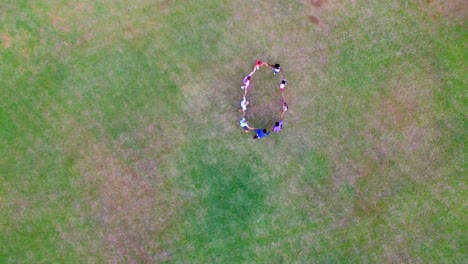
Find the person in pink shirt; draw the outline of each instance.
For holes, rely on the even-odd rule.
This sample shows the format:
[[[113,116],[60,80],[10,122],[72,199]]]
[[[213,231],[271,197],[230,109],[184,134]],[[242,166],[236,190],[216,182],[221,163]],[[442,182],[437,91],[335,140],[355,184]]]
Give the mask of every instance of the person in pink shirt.
[[[240,87],[242,88],[240,89],[248,89],[249,85],[250,87],[251,78],[252,80],[251,75],[250,73],[249,75],[244,78],[243,81],[244,85]]]

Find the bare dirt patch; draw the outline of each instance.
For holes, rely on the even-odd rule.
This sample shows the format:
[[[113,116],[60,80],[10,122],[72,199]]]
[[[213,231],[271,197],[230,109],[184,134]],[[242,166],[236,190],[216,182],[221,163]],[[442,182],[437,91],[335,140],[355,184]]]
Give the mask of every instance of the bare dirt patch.
[[[335,13],[337,9],[344,8],[344,3],[340,3],[340,1],[316,0],[302,1],[303,5],[304,4],[306,15],[309,21],[315,24],[321,24],[322,27],[327,27],[327,24],[332,23],[332,21],[327,21],[327,16],[328,18],[331,13]]]
[[[313,6],[317,7],[321,7],[326,1],[327,0],[310,0],[310,4]]]
[[[5,49],[9,48],[11,45],[11,37],[9,33],[7,32],[3,32],[1,36],[2,40],[2,44]]]
[[[320,20],[315,16],[311,15],[306,16],[308,17],[309,21],[315,24],[319,24]]]
[[[169,13],[170,9],[169,8],[169,4],[168,2],[170,1],[163,1],[159,6],[159,12],[163,13],[161,14],[165,14]]]

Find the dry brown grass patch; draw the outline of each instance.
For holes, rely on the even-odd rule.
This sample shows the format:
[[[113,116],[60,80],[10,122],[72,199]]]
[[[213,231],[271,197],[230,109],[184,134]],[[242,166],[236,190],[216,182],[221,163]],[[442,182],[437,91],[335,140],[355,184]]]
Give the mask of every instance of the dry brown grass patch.
[[[9,33],[7,32],[3,32],[1,36],[2,40],[3,47],[6,49],[10,47],[11,45],[11,37]]]
[[[78,12],[94,12],[94,8],[92,4],[84,2],[78,2],[80,3],[76,3],[73,5],[73,9]]]
[[[358,190],[356,206],[362,211],[368,213],[374,213],[379,211],[379,202],[382,198],[393,195],[399,188],[402,182],[409,179],[418,180],[432,176],[437,166],[437,151],[433,144],[438,135],[433,123],[434,111],[432,107],[433,97],[430,81],[412,80],[399,81],[395,80],[390,85],[389,91],[381,95],[375,100],[375,104],[367,116],[367,126],[363,131],[367,147],[360,160],[351,161],[354,165],[347,169],[347,167],[342,168],[347,176],[355,181],[362,178],[366,182],[372,182],[364,186],[380,186],[376,188],[370,189],[363,188]]]
[[[357,154],[355,147],[341,141],[333,145],[331,155],[332,177],[335,185],[340,185],[344,183],[354,184],[363,177],[409,177],[416,180],[433,176],[438,158],[438,149],[434,143],[440,135],[434,123],[434,100],[433,91],[435,82],[429,78],[425,80],[405,80],[401,78],[396,78],[388,84],[388,91],[383,93],[373,100],[373,104],[365,118],[367,126],[362,129],[363,146],[363,154]],[[389,187],[383,182],[381,186],[384,191]],[[364,200],[370,198],[364,195]],[[375,196],[380,197],[380,193]]]
[[[170,11],[169,4],[168,2],[170,1],[163,1],[159,6],[159,12],[161,12],[163,14],[168,14]]]
[[[126,40],[130,40],[134,38],[139,35],[141,31],[130,23],[125,27],[124,37]]]
[[[418,150],[425,144],[431,140],[434,135],[431,132],[430,122],[432,115],[430,111],[426,111],[425,103],[431,102],[432,96],[431,90],[420,84],[413,83],[394,86],[389,93],[378,100],[377,107],[367,118],[368,126],[366,129],[366,137],[370,147],[367,151],[367,156],[372,162],[380,164],[388,160],[402,161],[411,160]]]
[[[172,144],[172,141],[162,139],[166,133],[159,133],[158,137],[152,136],[147,148],[142,149],[143,154],[126,150],[119,141],[114,141],[110,137],[103,141],[99,142],[77,124],[71,122],[68,127],[69,131],[64,133],[67,137],[66,145],[61,147],[71,155],[77,157],[75,166],[83,177],[88,187],[95,190],[95,197],[89,197],[92,210],[88,212],[83,212],[85,218],[94,218],[100,228],[96,230],[103,246],[106,258],[112,263],[153,263],[166,260],[170,258],[169,254],[161,250],[158,238],[158,233],[169,224],[169,219],[176,211],[175,198],[165,191],[164,178],[158,170],[158,154],[154,154],[169,148],[166,144]],[[139,140],[158,129],[152,125],[140,131],[127,136]],[[68,242],[72,244],[76,243],[71,236],[66,234],[61,237],[68,237]],[[126,137],[120,140],[124,142]],[[152,139],[156,139],[153,143]]]
[[[445,16],[450,18],[454,18],[463,22],[463,24],[466,20],[466,15],[468,11],[468,5],[466,1],[462,0],[453,0],[449,1],[439,0],[427,0],[427,3],[436,10]]]
[[[66,33],[70,32],[71,28],[71,27],[67,22],[65,19],[60,16],[56,15],[53,15],[49,14],[49,16],[51,23],[55,29],[59,30],[61,32]]]
[[[339,158],[335,158],[331,166],[332,174],[332,180],[337,186],[343,183],[348,183],[354,185],[359,178],[364,177],[368,175],[372,172],[372,169],[361,162],[354,159]]]

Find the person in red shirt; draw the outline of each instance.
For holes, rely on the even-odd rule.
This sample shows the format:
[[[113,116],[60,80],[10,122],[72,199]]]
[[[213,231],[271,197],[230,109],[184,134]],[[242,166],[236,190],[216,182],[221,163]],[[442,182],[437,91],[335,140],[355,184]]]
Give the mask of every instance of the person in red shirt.
[[[260,67],[266,65],[267,65],[269,64],[265,62],[260,60],[257,60],[255,64],[253,72],[254,71],[259,70]]]

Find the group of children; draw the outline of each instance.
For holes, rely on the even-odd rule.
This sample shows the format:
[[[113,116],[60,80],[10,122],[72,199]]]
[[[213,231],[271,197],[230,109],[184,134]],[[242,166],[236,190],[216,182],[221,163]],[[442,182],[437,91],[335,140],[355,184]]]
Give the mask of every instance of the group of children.
[[[253,71],[243,79],[243,84],[240,88],[244,90],[243,98],[240,104],[241,108],[239,111],[243,112],[242,118],[239,123],[245,132],[255,131],[256,135],[252,139],[260,139],[269,135],[271,133],[265,129],[259,129],[249,126],[248,122],[245,118],[247,107],[249,102],[246,98],[248,90],[251,84],[253,74],[263,66],[271,67],[272,70],[275,75],[280,73],[282,76],[282,80],[279,86],[282,96],[282,112],[279,121],[275,122],[275,124],[272,129],[276,133],[281,132],[283,124],[283,120],[285,113],[288,109],[284,92],[286,88],[286,83],[287,83],[284,71],[282,70],[280,65],[278,64],[271,65],[266,62],[259,60],[257,60],[255,65]]]

